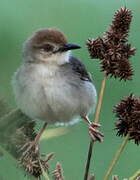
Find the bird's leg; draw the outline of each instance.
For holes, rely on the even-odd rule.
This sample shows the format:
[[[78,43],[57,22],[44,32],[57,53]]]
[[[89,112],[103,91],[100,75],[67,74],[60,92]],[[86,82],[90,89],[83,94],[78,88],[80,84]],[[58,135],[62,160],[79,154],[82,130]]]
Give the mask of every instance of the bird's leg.
[[[35,152],[36,154],[39,150],[39,142],[40,138],[47,126],[47,123],[45,123],[39,132],[36,136],[34,140],[30,142],[25,144],[21,149],[22,150],[26,148],[27,146],[27,149],[23,152],[23,156],[27,154],[32,148]]]
[[[34,142],[33,140],[35,146],[38,146],[38,150],[39,148],[39,141],[41,137],[41,136],[45,130],[47,126],[47,122],[46,124],[45,122],[43,126],[35,138]]]
[[[101,126],[101,125],[97,123],[93,122],[90,121],[87,115],[83,115],[82,118],[88,123],[89,127],[89,133],[93,141],[97,141],[102,142],[103,140],[102,136],[103,138],[104,136],[99,130],[95,129]]]

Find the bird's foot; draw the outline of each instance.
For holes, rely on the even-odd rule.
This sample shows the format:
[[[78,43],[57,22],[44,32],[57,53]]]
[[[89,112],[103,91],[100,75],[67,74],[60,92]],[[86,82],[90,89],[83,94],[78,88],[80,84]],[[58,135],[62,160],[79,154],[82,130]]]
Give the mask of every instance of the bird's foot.
[[[43,127],[41,129],[37,135],[36,136],[34,140],[32,141],[27,142],[20,150],[23,151],[22,157],[23,155],[23,157],[27,155],[27,156],[31,153],[37,154],[38,152],[39,154],[39,141],[41,137],[41,136],[46,128],[47,127],[47,123],[44,123]]]
[[[88,123],[89,127],[89,135],[90,135],[93,142],[97,141],[102,142],[103,142],[103,138],[104,136],[100,131],[95,128],[97,128],[101,127],[101,125],[97,123],[93,122],[90,122],[90,121],[87,115],[82,116],[82,118]]]
[[[104,135],[98,130],[96,128],[100,127],[100,124],[98,124],[93,122],[89,124],[89,133],[91,137],[91,139],[95,142],[96,141],[103,142],[103,139]]]

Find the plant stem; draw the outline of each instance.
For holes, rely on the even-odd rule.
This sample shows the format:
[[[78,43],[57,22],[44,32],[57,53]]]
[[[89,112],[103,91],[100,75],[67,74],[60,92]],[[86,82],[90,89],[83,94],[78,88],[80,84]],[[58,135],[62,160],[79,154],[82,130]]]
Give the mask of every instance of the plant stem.
[[[129,137],[129,135],[127,135],[124,139],[116,153],[107,171],[103,179],[104,180],[108,180],[111,175],[113,169],[117,163],[119,159],[121,154],[124,150],[128,141]]]
[[[85,171],[84,180],[87,180],[89,172],[90,163],[92,154],[93,142],[91,139],[89,146],[88,154],[86,166]]]
[[[50,179],[47,172],[43,169],[41,162],[39,161],[42,172],[42,176],[43,176],[45,180],[50,180]]]
[[[100,93],[99,94],[99,98],[96,110],[95,115],[95,117],[94,122],[98,123],[99,121],[100,114],[101,110],[101,106],[103,101],[104,92],[106,83],[106,79],[107,79],[106,75],[105,75],[102,81],[101,86]]]
[[[100,90],[99,97],[97,105],[95,114],[95,118],[94,122],[97,122],[95,123],[99,122],[100,113],[101,111],[101,107],[103,100],[104,93],[106,82],[106,80],[107,78],[105,74],[104,77],[102,81]],[[84,180],[87,180],[89,172],[90,165],[92,153],[93,145],[94,144],[92,140],[90,140],[90,142],[89,147],[87,160],[86,165],[84,177]]]
[[[140,170],[136,171],[129,179],[130,180],[136,180],[136,178],[140,177]]]

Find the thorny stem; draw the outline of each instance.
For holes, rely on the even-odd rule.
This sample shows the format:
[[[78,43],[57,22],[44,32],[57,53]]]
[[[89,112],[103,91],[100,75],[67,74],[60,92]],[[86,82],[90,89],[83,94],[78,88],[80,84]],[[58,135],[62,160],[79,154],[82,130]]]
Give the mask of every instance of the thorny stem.
[[[127,135],[124,139],[116,153],[107,171],[103,179],[104,180],[108,180],[111,175],[113,169],[117,163],[119,159],[121,154],[124,150],[129,139],[129,135]]]
[[[101,84],[101,88],[100,90],[99,97],[97,105],[95,114],[95,118],[94,122],[98,123],[99,121],[100,114],[101,110],[101,106],[103,101],[104,92],[106,83],[107,76],[105,74]],[[93,144],[94,144],[92,140],[90,140],[90,144],[89,147],[87,160],[86,165],[84,177],[84,180],[87,180],[88,178],[89,171],[91,158],[92,154]]]

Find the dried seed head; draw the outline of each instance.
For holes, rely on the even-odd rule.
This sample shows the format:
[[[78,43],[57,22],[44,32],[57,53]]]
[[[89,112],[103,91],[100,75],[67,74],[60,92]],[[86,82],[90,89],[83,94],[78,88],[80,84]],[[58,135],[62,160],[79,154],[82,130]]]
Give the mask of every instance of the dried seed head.
[[[104,58],[105,50],[105,45],[103,41],[103,39],[99,38],[95,39],[88,39],[86,43],[87,45],[88,50],[90,54],[91,58],[99,59],[103,59]]]
[[[110,26],[109,32],[110,32],[107,37],[108,39],[113,38],[114,38],[113,41],[117,43],[120,42],[126,42],[127,40],[128,33],[129,31],[130,25],[132,18],[132,12],[129,10],[125,8],[121,8],[115,13],[114,18],[111,25]],[[112,33],[113,35],[113,36],[111,35]]]
[[[43,169],[43,170],[49,172],[50,165],[49,167],[48,161],[49,161],[53,158],[54,154],[55,153],[51,153],[46,156],[45,154],[45,156],[41,154],[38,153],[40,152],[36,152],[33,146],[30,150],[25,153],[23,151],[23,154],[19,160],[20,161],[20,165],[24,168],[26,172],[32,175],[37,178],[40,178],[43,172],[42,171],[42,167]],[[29,146],[27,146],[31,144],[29,143],[26,147],[27,150]],[[47,159],[42,159],[45,158]]]
[[[130,140],[134,140],[137,145],[140,143],[140,98],[133,97],[135,96],[133,95],[132,94],[127,97],[121,100],[121,102],[115,106],[113,111],[118,119],[118,121],[116,123],[117,135],[120,136],[127,136],[125,135],[129,134],[129,138]]]
[[[53,178],[56,180],[64,180],[63,172],[62,165],[58,162],[57,161],[56,168],[53,172]]]
[[[132,79],[133,71],[131,65],[129,61],[129,58],[135,54],[136,49],[131,47],[131,44],[127,44],[127,39],[131,21],[132,17],[132,15],[131,11],[125,8],[122,8],[116,12],[114,16],[114,18],[111,25],[110,26],[109,31],[104,34],[103,38],[91,39],[90,38],[87,42],[87,47],[91,58],[95,58],[100,59],[101,67],[101,71],[105,72],[107,76],[118,78],[121,80],[130,80]]]

